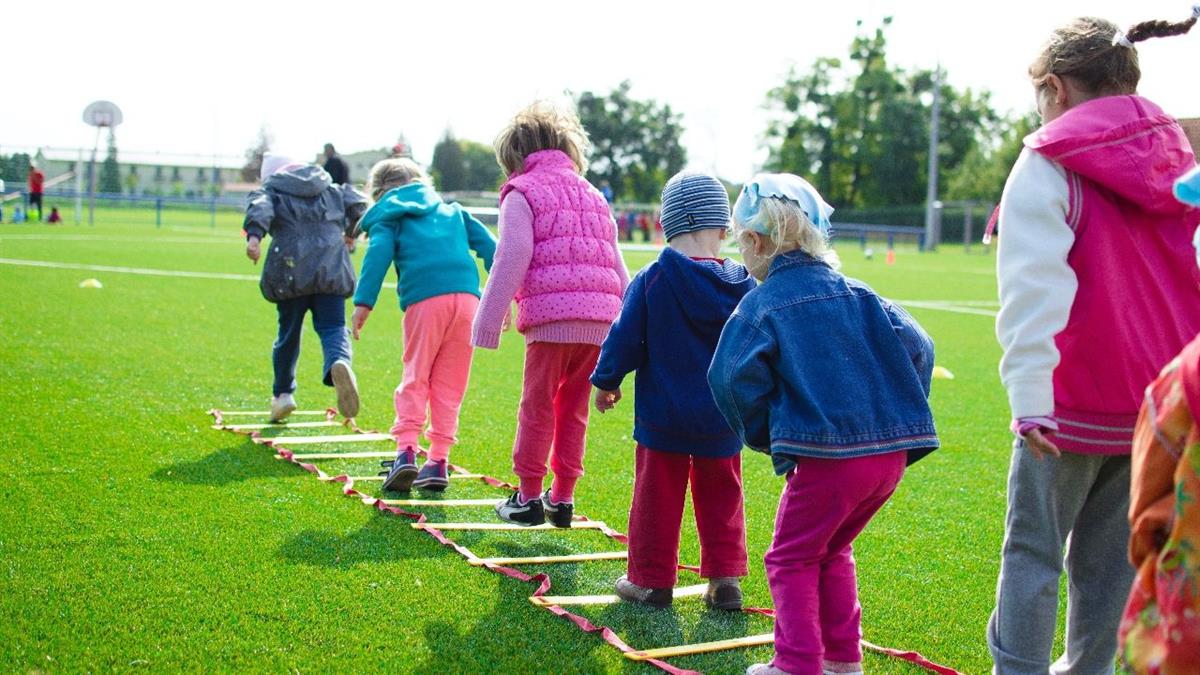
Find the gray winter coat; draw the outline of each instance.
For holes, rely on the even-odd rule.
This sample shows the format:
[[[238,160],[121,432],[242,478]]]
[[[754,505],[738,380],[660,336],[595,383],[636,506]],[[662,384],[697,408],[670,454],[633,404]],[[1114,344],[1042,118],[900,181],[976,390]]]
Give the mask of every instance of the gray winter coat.
[[[247,235],[262,238],[269,232],[272,236],[259,284],[264,298],[275,303],[307,295],[328,294],[350,297],[355,289],[355,274],[342,236],[356,236],[358,221],[367,208],[366,198],[351,187],[333,184],[328,173],[319,167],[310,165],[274,174],[265,181],[262,188],[249,194],[244,226]]]

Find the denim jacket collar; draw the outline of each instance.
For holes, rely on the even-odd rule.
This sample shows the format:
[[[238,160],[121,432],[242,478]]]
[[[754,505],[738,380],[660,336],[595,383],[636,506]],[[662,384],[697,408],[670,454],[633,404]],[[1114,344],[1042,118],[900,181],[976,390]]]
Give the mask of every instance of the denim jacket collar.
[[[776,255],[770,263],[767,276],[768,278],[778,270],[786,266],[805,265],[819,265],[831,268],[829,264],[822,260],[815,257],[800,249],[796,249]]]

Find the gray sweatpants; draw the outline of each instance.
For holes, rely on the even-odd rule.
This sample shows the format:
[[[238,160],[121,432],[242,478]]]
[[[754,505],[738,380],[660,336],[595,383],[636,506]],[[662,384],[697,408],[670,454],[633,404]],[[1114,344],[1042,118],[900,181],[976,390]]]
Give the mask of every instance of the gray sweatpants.
[[[1008,481],[1008,501],[1005,532],[995,608],[988,623],[988,642],[995,666],[993,673],[1041,675],[1100,675],[1114,673],[1118,626],[1135,574],[1127,559],[1130,457],[1062,453],[1061,458],[1046,457],[1039,460],[1019,440],[1015,442]],[[1066,546],[1065,564],[1069,583],[1065,653],[1051,666],[1051,652],[1057,624],[1058,592]]]

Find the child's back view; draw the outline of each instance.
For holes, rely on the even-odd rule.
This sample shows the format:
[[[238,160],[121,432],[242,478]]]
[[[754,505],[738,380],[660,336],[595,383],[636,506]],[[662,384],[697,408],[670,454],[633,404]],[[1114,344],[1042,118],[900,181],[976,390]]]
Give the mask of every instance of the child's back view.
[[[685,172],[675,176],[664,186],[662,220],[668,247],[630,283],[621,312],[604,343],[592,382],[597,387],[596,406],[602,413],[619,401],[621,380],[636,369],[634,438],[637,442],[634,494],[630,512],[628,573],[617,581],[616,592],[624,599],[659,606],[671,605],[677,574],[680,531],[689,482],[701,547],[701,576],[711,581],[705,599],[710,607],[731,610],[741,609],[739,578],[748,573],[741,475],[741,441],[721,416],[707,384],[706,374],[723,327],[739,302],[756,284],[741,264],[718,256],[730,222],[729,196],[718,179],[705,174]]]
[[[279,332],[273,351],[274,380],[271,421],[283,421],[296,407],[293,396],[301,333],[306,313],[313,313],[313,326],[321,340],[324,357],[323,382],[337,389],[338,411],[347,418],[357,415],[359,404],[357,386],[350,366],[351,350],[345,326],[345,299],[355,291],[355,274],[346,250],[367,203],[364,197],[347,186],[333,184],[328,174],[319,167],[293,162],[282,156],[267,154],[262,161],[263,188],[249,195],[244,227],[247,238],[247,256],[256,263],[260,256],[260,241],[268,232],[272,238],[259,286],[265,298],[278,306]]]

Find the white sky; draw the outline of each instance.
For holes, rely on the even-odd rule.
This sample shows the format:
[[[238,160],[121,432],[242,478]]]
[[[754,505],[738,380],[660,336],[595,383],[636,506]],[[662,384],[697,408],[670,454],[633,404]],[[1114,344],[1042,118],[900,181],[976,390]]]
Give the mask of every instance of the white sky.
[[[564,90],[607,92],[625,78],[634,82],[634,96],[657,99],[683,113],[690,166],[742,181],[766,157],[760,143],[765,95],[793,63],[805,67],[822,54],[845,59],[857,18],[873,29],[883,15],[895,16],[888,33],[890,62],[910,69],[931,67],[940,57],[953,86],[991,89],[997,109],[1024,112],[1033,104],[1025,70],[1051,29],[1070,18],[1089,13],[1126,25],[1149,18],[1186,19],[1189,1],[1009,0],[1005,2],[852,0],[848,2],[569,2],[464,2],[459,0],[317,3],[212,0],[189,2],[54,2],[6,2],[0,14],[9,83],[0,96],[0,154],[39,146],[90,147],[95,133],[80,118],[86,104],[99,98],[115,101],[124,111],[124,124],[116,130],[122,153],[150,151],[241,156],[264,123],[276,139],[275,148],[299,156],[317,152],[329,140],[343,152],[390,146],[403,131],[420,161],[429,161],[436,140],[449,125],[458,137],[489,143],[511,114],[535,98],[561,96]],[[1178,117],[1200,117],[1194,65],[1200,55],[1200,31],[1191,35],[1142,43],[1142,92]]]

